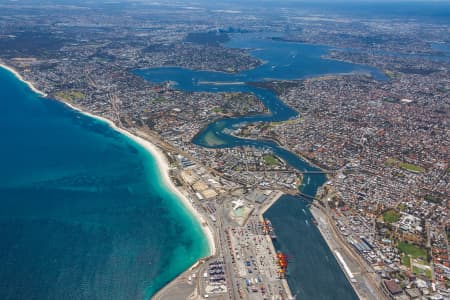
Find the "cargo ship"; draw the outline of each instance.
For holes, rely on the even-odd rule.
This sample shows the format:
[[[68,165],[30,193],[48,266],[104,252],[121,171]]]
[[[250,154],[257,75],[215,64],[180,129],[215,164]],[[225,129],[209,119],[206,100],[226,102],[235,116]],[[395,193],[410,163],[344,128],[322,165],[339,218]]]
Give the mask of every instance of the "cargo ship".
[[[285,278],[288,265],[288,262],[287,255],[279,251],[278,250],[276,258],[277,260],[277,264],[279,268],[278,273],[280,278]]]
[[[274,231],[272,224],[269,219],[264,219],[262,229],[263,229],[263,233],[270,236],[272,240],[273,239],[276,239],[277,237]]]

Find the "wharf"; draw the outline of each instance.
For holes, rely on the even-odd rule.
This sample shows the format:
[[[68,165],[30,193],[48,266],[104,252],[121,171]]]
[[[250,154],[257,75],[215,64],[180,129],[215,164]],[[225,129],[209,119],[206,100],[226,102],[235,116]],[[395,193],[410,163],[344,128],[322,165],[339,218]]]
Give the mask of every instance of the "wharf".
[[[368,265],[361,261],[357,254],[353,252],[337,230],[333,225],[327,213],[322,208],[314,203],[310,207],[310,211],[317,222],[317,227],[328,246],[335,257],[354,290],[360,299],[374,300],[381,299],[386,299],[385,293],[384,295],[379,288],[379,284],[376,279],[376,274],[372,271]]]
[[[277,192],[275,196],[269,201],[267,205],[261,208],[260,212],[258,217],[260,222],[264,222],[264,218],[263,216],[266,211],[270,209],[270,208],[277,200],[281,198],[284,194],[283,192]],[[287,279],[283,278],[285,279],[281,279],[281,282],[285,291],[288,296],[288,299],[294,299],[292,292],[288,284]],[[276,254],[277,253],[273,243],[272,240],[269,235],[264,236],[268,240],[268,244],[272,253]]]

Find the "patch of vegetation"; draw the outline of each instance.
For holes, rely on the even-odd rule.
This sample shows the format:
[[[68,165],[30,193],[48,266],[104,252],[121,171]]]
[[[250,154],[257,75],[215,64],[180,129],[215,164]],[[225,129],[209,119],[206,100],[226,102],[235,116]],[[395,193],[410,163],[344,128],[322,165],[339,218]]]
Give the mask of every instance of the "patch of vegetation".
[[[62,91],[59,91],[55,94],[56,96],[57,97],[68,101],[71,102],[84,99],[85,97],[85,96],[82,92],[74,90],[66,90]]]
[[[401,263],[405,266],[409,268],[411,265],[411,260],[409,256],[407,255],[403,255],[401,258]]]
[[[443,201],[441,199],[432,195],[428,194],[426,195],[425,195],[424,199],[429,202],[436,203],[434,204],[439,204]]]
[[[155,103],[161,103],[166,101],[166,99],[162,97],[161,97],[154,99],[150,102]]]
[[[38,30],[34,30],[30,31],[13,32],[14,38],[1,38],[0,51],[10,57],[46,57],[46,55],[54,56],[54,52],[58,50],[71,40],[59,38],[56,34],[50,33]],[[20,49],[20,51],[13,50],[15,49]]]
[[[279,121],[271,122],[269,123],[269,127],[274,127],[279,125],[288,124],[294,124],[294,123],[299,121],[303,118],[299,117],[295,119],[291,119],[284,121]]]
[[[399,161],[393,158],[388,158],[385,163],[386,165],[391,166],[395,166],[408,171],[416,173],[421,173],[425,172],[425,169],[423,167],[407,163]]]
[[[216,113],[219,113],[223,111],[223,109],[219,107],[217,107],[212,110]]]
[[[399,167],[408,171],[419,173],[421,173],[425,172],[425,169],[419,166],[407,163],[402,163],[404,162],[400,163]]]
[[[413,273],[417,275],[422,275],[422,274],[429,278],[430,280],[432,276],[431,270],[427,269],[422,269],[418,267],[414,266],[413,267]]]
[[[174,182],[175,186],[179,187],[184,185],[182,183],[177,177],[172,177],[172,181]]]
[[[398,161],[392,158],[388,158],[385,162],[385,165],[392,166],[393,166],[397,165]]]
[[[437,91],[441,93],[445,93],[449,90],[444,86],[441,86],[437,88]]]
[[[280,165],[280,163],[278,159],[274,156],[270,154],[267,154],[263,156],[264,161],[267,165],[272,166],[276,165]]]
[[[399,250],[405,254],[410,256],[413,258],[418,258],[424,260],[422,261],[426,261],[427,257],[427,253],[426,249],[404,242],[400,242],[397,246]]]
[[[391,209],[393,210],[388,210],[383,213],[383,220],[387,223],[394,223],[398,221],[399,221],[400,217],[400,213],[395,210]]]
[[[390,79],[393,79],[398,77],[398,75],[392,71],[388,70],[384,70],[384,74]]]

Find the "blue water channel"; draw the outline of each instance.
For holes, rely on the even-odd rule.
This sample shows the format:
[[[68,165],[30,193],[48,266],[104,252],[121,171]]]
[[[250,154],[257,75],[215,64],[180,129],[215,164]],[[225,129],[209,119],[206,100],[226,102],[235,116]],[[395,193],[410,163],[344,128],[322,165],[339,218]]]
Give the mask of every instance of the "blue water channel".
[[[291,80],[330,74],[362,73],[370,75],[379,80],[385,80],[384,74],[371,67],[322,58],[331,49],[324,46],[278,41],[241,35],[233,38],[226,46],[243,49],[249,49],[251,54],[265,62],[261,67],[235,74],[171,67],[137,70],[137,74],[150,81],[158,83],[170,81],[176,89],[192,92],[248,92],[257,96],[270,111],[266,114],[220,119],[208,125],[194,138],[193,143],[204,147],[215,148],[224,148],[242,146],[250,146],[269,149],[292,167],[300,171],[319,171],[319,169],[273,142],[265,140],[251,140],[239,138],[226,133],[243,123],[284,121],[295,117],[299,114],[282,102],[273,91],[247,83],[255,83],[273,80]],[[308,209],[309,197],[299,196],[284,196],[265,214],[272,222],[279,238],[275,246],[293,258],[290,263],[288,280],[294,294],[301,299],[357,299],[356,295],[316,227],[311,225],[311,215]],[[327,179],[325,175],[321,174],[305,174],[300,190],[302,194],[314,196]]]

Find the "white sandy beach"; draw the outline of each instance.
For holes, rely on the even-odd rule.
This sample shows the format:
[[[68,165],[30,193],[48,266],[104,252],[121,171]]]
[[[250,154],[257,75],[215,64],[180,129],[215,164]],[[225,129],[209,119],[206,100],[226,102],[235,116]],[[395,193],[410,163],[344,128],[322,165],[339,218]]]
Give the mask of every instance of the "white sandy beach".
[[[5,69],[9,71],[15,75],[19,80],[23,82],[34,92],[38,94],[43,97],[45,97],[48,95],[43,92],[39,90],[30,82],[25,80],[17,71],[10,67],[0,62],[0,67]]]
[[[215,241],[212,229],[208,226],[203,226],[207,223],[203,217],[193,206],[187,197],[178,189],[176,187],[169,177],[169,165],[163,151],[148,141],[125,130],[117,126],[110,120],[103,117],[94,115],[70,104],[65,102],[62,102],[72,109],[90,117],[98,119],[106,123],[115,130],[125,135],[140,145],[150,153],[156,160],[160,174],[166,186],[181,200],[184,205],[198,221],[202,229],[208,240],[209,248],[210,252],[209,255],[214,255],[216,251]],[[34,87],[32,83],[25,81],[19,73],[13,69],[5,65],[0,63],[0,67],[4,68],[12,73],[20,80],[28,85],[32,91],[46,98],[47,95]]]
[[[150,153],[155,159],[157,163],[160,174],[166,186],[181,200],[184,205],[198,221],[208,240],[210,251],[210,255],[214,255],[216,251],[215,248],[215,240],[211,228],[208,226],[203,226],[203,224],[207,224],[203,217],[193,206],[187,197],[178,189],[176,187],[169,177],[169,165],[164,154],[160,149],[150,142],[123,129],[117,126],[110,120],[84,111],[68,103],[64,102],[67,106],[88,116],[104,121],[113,129],[125,135],[140,145]]]

